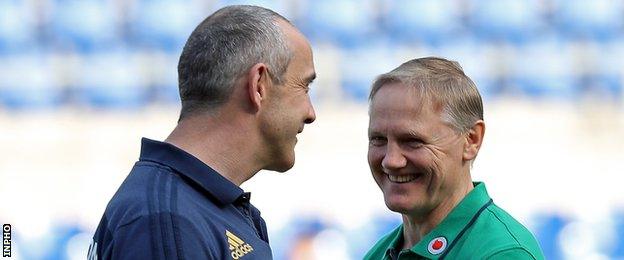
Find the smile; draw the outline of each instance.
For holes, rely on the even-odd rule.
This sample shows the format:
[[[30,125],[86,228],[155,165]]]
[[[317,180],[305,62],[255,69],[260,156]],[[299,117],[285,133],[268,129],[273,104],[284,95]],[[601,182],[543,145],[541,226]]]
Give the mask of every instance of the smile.
[[[392,182],[397,183],[405,183],[410,182],[417,179],[422,175],[419,174],[411,174],[407,175],[387,175],[389,180]]]

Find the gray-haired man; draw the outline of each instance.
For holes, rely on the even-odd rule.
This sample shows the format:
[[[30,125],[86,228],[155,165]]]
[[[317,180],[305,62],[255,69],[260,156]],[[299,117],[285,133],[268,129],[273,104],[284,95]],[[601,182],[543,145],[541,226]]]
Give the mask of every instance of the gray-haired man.
[[[308,94],[309,85],[315,77],[311,48],[306,38],[283,17],[265,8],[250,6],[230,6],[217,11],[202,22],[189,37],[179,61],[179,85],[182,107],[178,124],[164,142],[142,139],[141,157],[108,205],[97,230],[89,252],[89,259],[271,259],[272,255],[268,240],[266,225],[259,212],[250,202],[250,195],[238,187],[262,169],[286,171],[294,165],[297,134],[302,132],[305,125],[315,121],[315,113]]]
[[[495,204],[488,194],[484,183],[472,181],[470,168],[481,147],[485,132],[482,100],[476,85],[463,71],[458,63],[440,58],[428,57],[408,61],[391,71],[380,76],[374,81],[370,96],[370,108],[368,161],[374,179],[382,191],[385,203],[389,210],[402,214],[403,224],[381,239],[366,255],[365,259],[542,259],[543,255],[535,238],[524,226]]]

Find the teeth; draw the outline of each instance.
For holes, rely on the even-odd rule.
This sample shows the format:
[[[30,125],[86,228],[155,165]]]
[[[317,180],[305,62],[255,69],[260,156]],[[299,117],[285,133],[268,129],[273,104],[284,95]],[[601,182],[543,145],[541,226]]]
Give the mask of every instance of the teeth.
[[[393,182],[400,183],[402,183],[409,182],[418,178],[418,175],[415,175],[412,174],[408,175],[388,175],[389,180]]]

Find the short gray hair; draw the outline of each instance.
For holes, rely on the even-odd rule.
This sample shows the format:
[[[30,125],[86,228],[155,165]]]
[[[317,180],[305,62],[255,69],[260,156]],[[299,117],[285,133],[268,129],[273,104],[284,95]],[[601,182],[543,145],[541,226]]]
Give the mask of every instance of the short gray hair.
[[[448,123],[452,125],[455,130],[461,133],[466,133],[479,120],[483,120],[483,106],[481,96],[474,82],[467,76],[466,76],[458,62],[436,57],[426,57],[424,58],[414,59],[404,63],[390,72],[381,75],[373,82],[369,98],[371,102],[375,95],[384,85],[395,83],[400,83],[417,88],[423,96],[435,102],[439,105],[443,105],[443,119]]]
[[[262,7],[245,5],[236,5],[222,8],[211,15],[198,25],[187,40],[179,60],[178,69],[179,92],[182,104],[180,119],[197,112],[208,111],[218,107],[228,100],[238,79],[250,68],[257,63],[265,63],[269,68],[269,74],[272,80],[279,84],[283,82],[283,76],[292,57],[293,53],[278,23],[280,20],[290,24],[287,19],[273,11]]]

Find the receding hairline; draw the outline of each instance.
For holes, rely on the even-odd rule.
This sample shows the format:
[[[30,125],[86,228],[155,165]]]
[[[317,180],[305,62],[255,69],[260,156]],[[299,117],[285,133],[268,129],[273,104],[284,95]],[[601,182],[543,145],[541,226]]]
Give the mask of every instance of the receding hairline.
[[[395,83],[400,83],[404,85],[418,90],[421,97],[431,100],[430,107],[436,111],[441,109],[443,117],[452,124],[459,132],[465,132],[471,123],[467,121],[483,120],[483,110],[482,99],[478,90],[475,84],[465,73],[462,67],[458,62],[437,57],[425,57],[411,60],[404,63],[389,72],[380,75],[373,82],[369,96],[369,102],[373,102],[376,95],[382,87]]]

